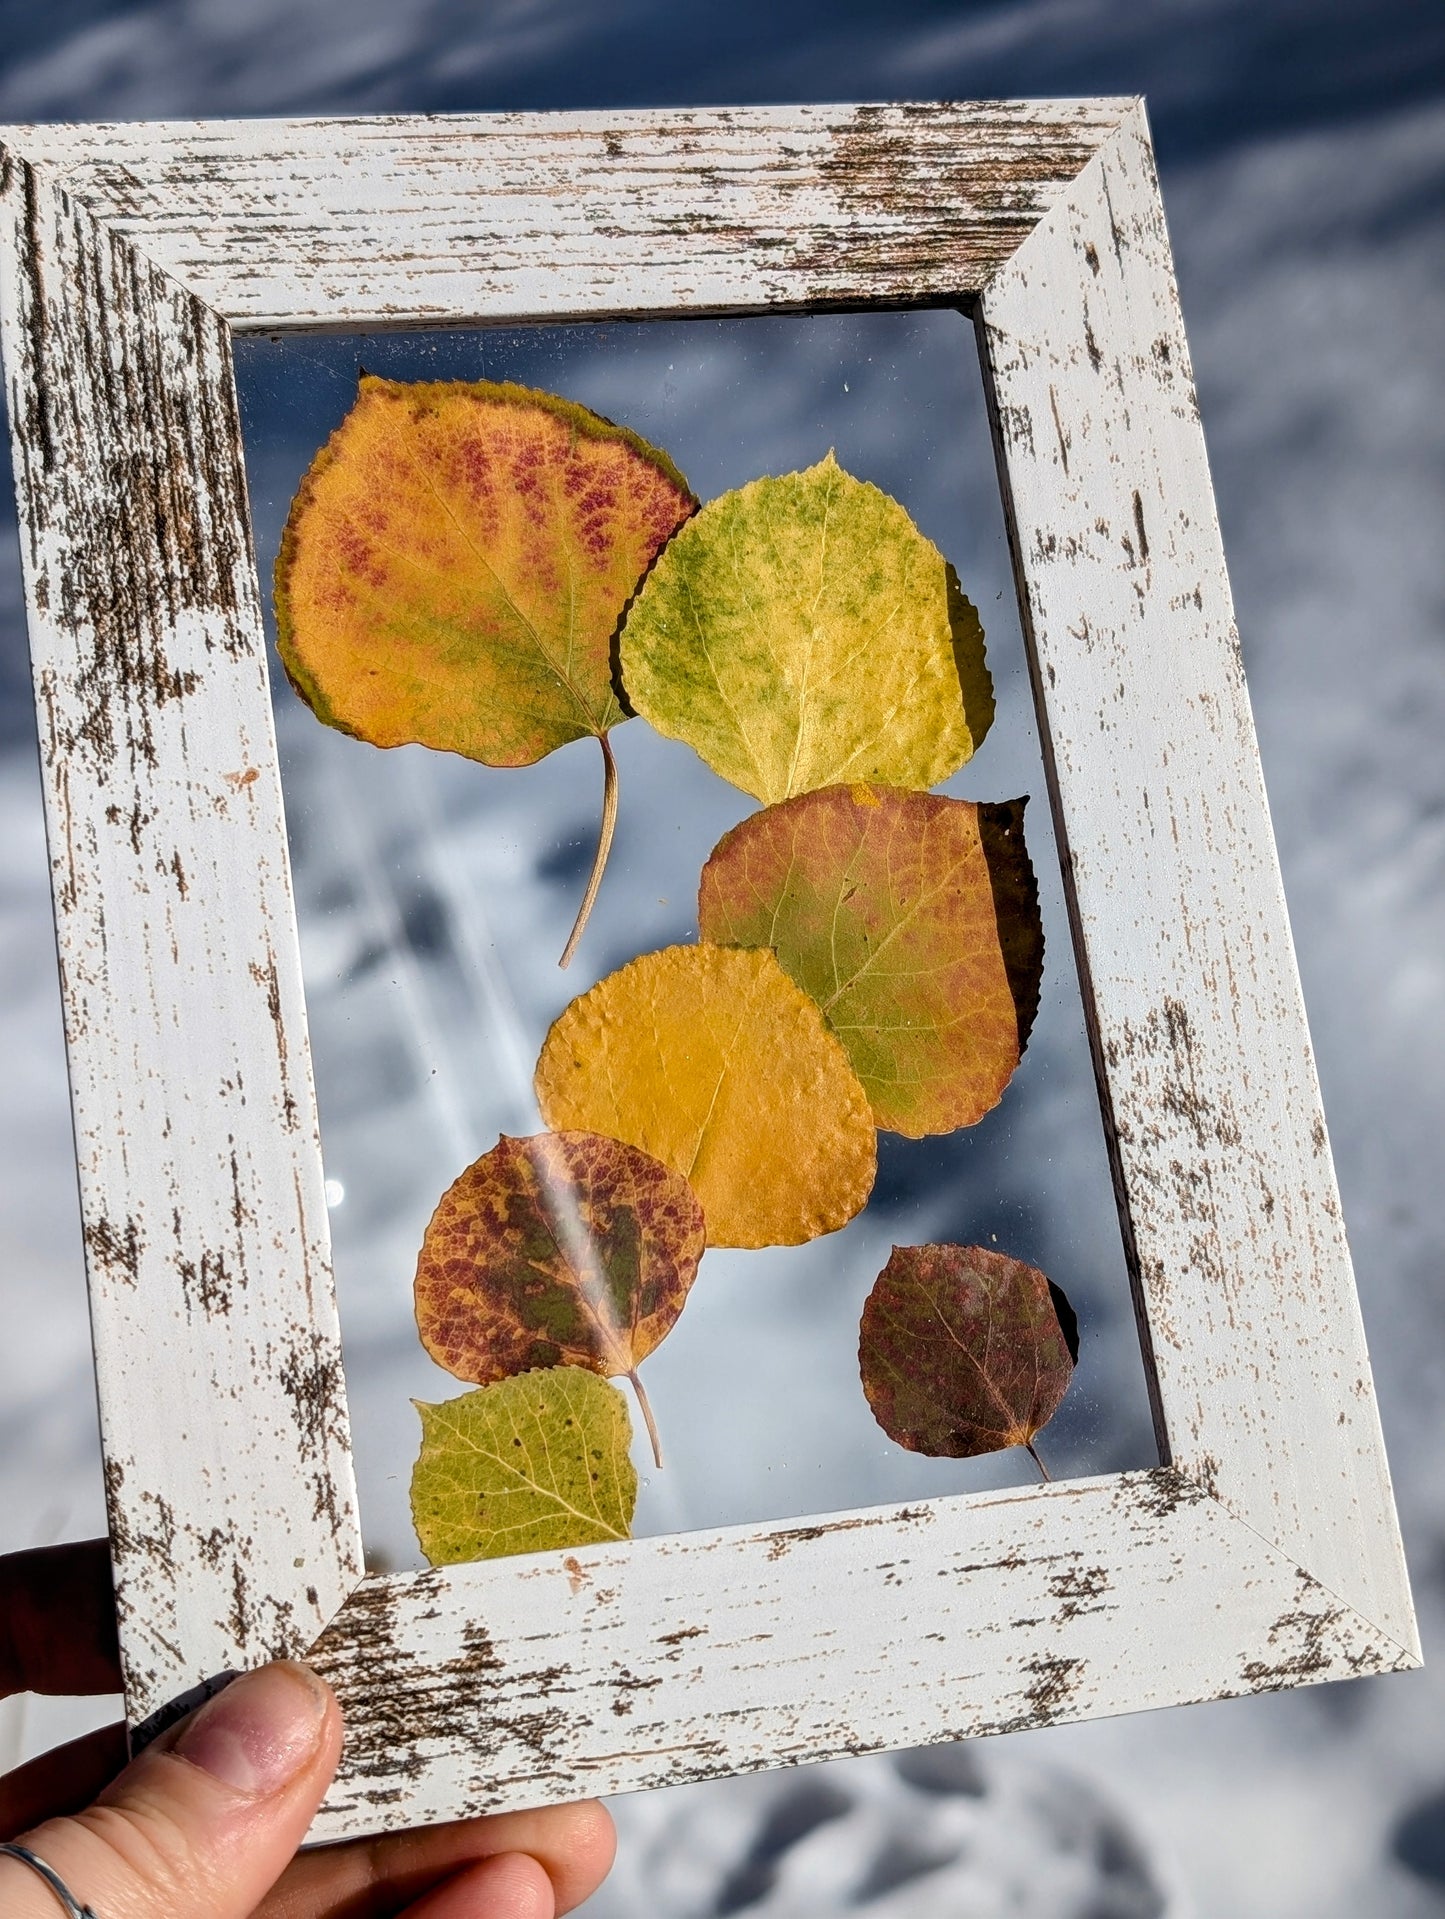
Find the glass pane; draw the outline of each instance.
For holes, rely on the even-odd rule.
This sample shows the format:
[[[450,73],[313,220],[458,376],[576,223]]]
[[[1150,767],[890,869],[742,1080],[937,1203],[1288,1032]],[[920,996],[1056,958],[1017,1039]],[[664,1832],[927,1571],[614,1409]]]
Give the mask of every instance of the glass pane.
[[[859,1310],[894,1243],[977,1242],[1036,1264],[1069,1295],[1081,1322],[1079,1370],[1039,1449],[1055,1477],[1158,1463],[1075,972],[971,327],[959,313],[939,311],[345,337],[289,336],[238,341],[237,360],[259,563],[268,584],[290,500],[311,459],[354,401],[359,367],[395,379],[508,379],[575,399],[668,450],[704,502],[755,477],[808,467],[833,448],[842,467],[897,497],[952,562],[983,619],[998,715],[978,754],[941,790],[978,801],[1030,796],[1025,829],[1040,888],[1046,947],[1041,1006],[1026,1053],[1000,1104],[973,1128],[917,1141],[880,1134],[877,1183],[868,1207],[843,1230],[793,1248],[708,1252],[681,1319],[643,1367],[667,1462],[657,1470],[636,1419],[637,1535],[814,1513],[1029,1481],[1036,1469],[1020,1449],[973,1460],[933,1459],[901,1449],[875,1423],[858,1381]],[[638,718],[614,730],[622,800],[615,848],[590,925],[568,973],[557,967],[592,857],[602,786],[597,745],[581,739],[527,769],[496,769],[413,745],[384,752],[320,725],[276,670],[275,693],[366,1535],[373,1564],[419,1566],[408,1488],[420,1434],[412,1400],[436,1402],[470,1389],[429,1361],[412,1321],[412,1282],[421,1235],[444,1188],[502,1135],[541,1131],[531,1076],[547,1026],[574,996],[640,953],[695,939],[698,872],[716,842],[756,804]]]

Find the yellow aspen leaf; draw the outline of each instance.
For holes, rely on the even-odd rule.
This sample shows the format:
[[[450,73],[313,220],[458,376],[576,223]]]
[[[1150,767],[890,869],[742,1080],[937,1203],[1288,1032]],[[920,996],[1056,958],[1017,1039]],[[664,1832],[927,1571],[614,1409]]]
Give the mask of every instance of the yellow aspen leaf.
[[[1015,1070],[1037,1004],[1043,942],[1036,887],[1022,837],[1023,800],[995,807],[890,787],[859,784],[820,789],[755,813],[724,837],[703,867],[698,918],[704,939],[733,945],[771,947],[792,979],[815,999],[847,1051],[880,1128],[915,1138],[973,1124],[997,1103]]]
[[[291,683],[323,722],[383,748],[416,742],[500,767],[531,764],[562,745],[591,734],[602,743],[605,775],[604,828],[589,906],[615,818],[616,776],[606,736],[626,716],[613,686],[611,646],[623,610],[657,552],[697,504],[668,456],[628,431],[565,399],[512,384],[458,381],[406,383],[363,375],[355,404],[309,469],[290,511],[276,572],[278,646]]]
[[[865,1394],[880,1426],[899,1446],[930,1456],[971,1457],[1023,1444],[1040,1464],[1032,1442],[1058,1408],[1071,1381],[1078,1337],[1069,1303],[1039,1270],[993,1249],[945,1244],[895,1248],[865,1303],[860,1324],[860,1368]]]
[[[832,454],[807,471],[760,478],[705,505],[663,551],[628,612],[620,637],[621,672],[629,702],[661,732],[691,745],[720,776],[768,804],[829,785],[863,780],[926,790],[949,776],[970,757],[992,720],[993,702],[978,618],[947,562],[896,500],[840,468]]]
[[[484,1385],[537,1368],[571,1365],[632,1380],[658,1455],[653,1419],[636,1368],[669,1332],[688,1296],[704,1247],[703,1214],[686,1178],[647,1154],[612,1137],[574,1131],[519,1139],[505,1136],[455,1180],[439,1203],[425,1233],[415,1279],[416,1318],[423,1344],[436,1362],[462,1379]]]
[[[686,1176],[700,1200],[710,1245],[744,1247],[800,1243],[841,1227],[865,1205],[876,1173],[876,1138],[865,1095],[842,1047],[812,1000],[789,979],[771,952],[738,950],[707,943],[644,954],[573,1001],[550,1027],[539,1060],[535,1084],[544,1117],[553,1128],[589,1130],[627,1141]]]
[[[623,1397],[594,1372],[563,1367],[526,1373],[439,1404],[416,1403],[424,1436],[410,1486],[413,1518],[423,1553],[436,1565],[628,1538],[638,1484],[629,1453],[630,1423]]]

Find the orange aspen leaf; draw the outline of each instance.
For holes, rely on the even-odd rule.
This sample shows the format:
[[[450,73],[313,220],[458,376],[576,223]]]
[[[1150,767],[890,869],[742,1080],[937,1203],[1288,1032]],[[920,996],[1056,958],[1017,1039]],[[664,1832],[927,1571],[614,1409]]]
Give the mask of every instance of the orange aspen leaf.
[[[734,950],[707,943],[646,954],[604,979],[566,1007],[545,1037],[535,1081],[543,1116],[556,1129],[580,1128],[628,1141],[687,1177],[702,1206],[709,1245],[738,1247],[797,1244],[839,1228],[865,1205],[875,1174],[876,1141],[867,1101],[839,1040],[829,1032],[818,1008],[787,976],[771,952]]]
[[[660,549],[697,505],[670,459],[636,435],[565,399],[511,384],[457,381],[405,383],[363,375],[356,403],[308,470],[288,518],[275,576],[279,651],[293,686],[323,722],[382,748],[417,742],[499,767],[531,764],[569,741],[593,735],[604,758],[604,807],[598,854],[568,958],[602,876],[616,812],[616,773],[607,734],[627,716],[613,685],[611,646],[622,612]]]

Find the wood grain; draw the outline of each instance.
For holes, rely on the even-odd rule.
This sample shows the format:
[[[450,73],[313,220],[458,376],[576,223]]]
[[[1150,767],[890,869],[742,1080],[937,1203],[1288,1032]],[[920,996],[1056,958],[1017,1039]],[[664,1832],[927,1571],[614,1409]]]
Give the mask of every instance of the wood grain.
[[[1164,220],[1141,106],[985,292],[979,320],[1069,890],[1124,1211],[1141,1286],[1169,1458],[1404,1646],[1415,1647],[1412,1609],[1279,874]]]
[[[365,1582],[313,1654],[343,1700],[349,1731],[340,1774],[314,1835],[335,1839],[411,1813],[432,1818],[598,1792],[630,1790],[871,1750],[1030,1728],[1097,1715],[1382,1671],[1410,1663],[1407,1655],[1181,1474],[1166,1469],[768,1527],[700,1533]]]
[[[214,1675],[304,1650],[356,1582],[360,1560],[318,1141],[258,593],[250,543],[226,323],[28,165],[10,159],[0,182],[5,274],[0,289],[24,565],[128,1713],[139,1724]]]
[[[1116,124],[1125,101],[1066,101],[679,111],[16,129],[14,143],[102,220],[244,330],[324,328],[770,310],[783,306],[950,301],[975,291],[1012,252]]]

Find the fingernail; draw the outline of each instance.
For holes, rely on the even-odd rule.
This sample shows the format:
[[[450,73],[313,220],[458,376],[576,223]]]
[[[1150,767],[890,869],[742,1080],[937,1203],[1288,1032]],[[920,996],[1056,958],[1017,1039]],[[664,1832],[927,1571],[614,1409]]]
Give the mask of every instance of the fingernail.
[[[256,1799],[276,1794],[298,1774],[316,1751],[329,1694],[317,1675],[299,1664],[285,1661],[239,1677],[195,1714],[175,1742],[173,1751],[232,1788]]]

